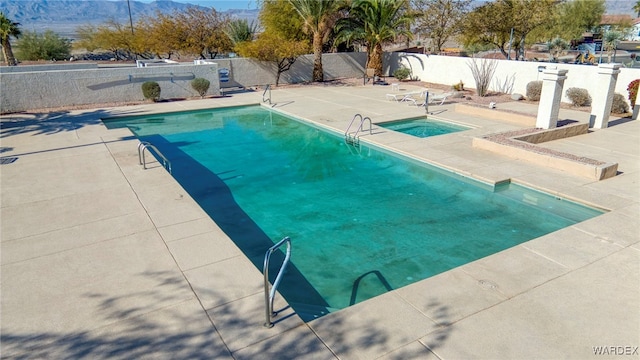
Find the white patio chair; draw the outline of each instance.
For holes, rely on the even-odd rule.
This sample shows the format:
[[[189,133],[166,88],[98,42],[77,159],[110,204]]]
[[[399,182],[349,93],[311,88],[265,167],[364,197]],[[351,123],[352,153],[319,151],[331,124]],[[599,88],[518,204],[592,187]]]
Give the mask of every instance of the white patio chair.
[[[418,96],[423,97],[426,92],[426,90],[417,90],[419,91],[414,91],[403,93],[390,93],[386,94],[387,101],[388,100],[394,100],[398,102],[411,101],[415,101],[414,96],[416,95],[420,95]]]
[[[408,99],[404,99],[403,101],[409,101],[411,105],[424,106],[428,97],[428,104],[443,105],[447,98],[454,94],[451,92],[439,94],[435,94],[425,91],[421,94],[420,98],[422,101],[412,98]]]

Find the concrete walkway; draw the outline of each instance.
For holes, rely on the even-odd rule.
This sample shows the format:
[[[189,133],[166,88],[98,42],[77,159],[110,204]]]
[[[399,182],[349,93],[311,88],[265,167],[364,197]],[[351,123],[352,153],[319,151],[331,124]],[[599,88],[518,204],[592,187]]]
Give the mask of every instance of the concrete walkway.
[[[518,125],[454,113],[452,104],[430,108],[438,117],[475,127],[470,131],[423,139],[379,129],[362,139],[484,181],[510,180],[607,209],[608,213],[304,324],[289,308],[272,329],[264,328],[262,274],[160,165],[144,171],[137,163],[136,141],[126,129],[107,130],[99,119],[107,117],[259,103],[262,93],[245,93],[226,98],[40,114],[19,114],[0,117],[0,155],[17,160],[0,166],[1,192],[1,254],[0,349],[2,358],[35,358],[58,359],[80,358],[237,359],[488,359],[593,358],[596,346],[607,346],[608,354],[637,351],[640,339],[640,122],[618,120],[612,127],[576,137],[542,144],[550,148],[619,164],[619,176],[598,182],[472,148],[472,137],[516,129]],[[337,132],[343,132],[354,113],[361,113],[377,122],[423,115],[425,110],[384,99],[390,88],[374,86],[336,87],[328,86],[273,90],[274,109],[300,117]],[[584,122],[584,113],[563,112],[560,116]],[[522,112],[535,111],[524,104],[514,104]],[[287,307],[279,296],[275,307]]]

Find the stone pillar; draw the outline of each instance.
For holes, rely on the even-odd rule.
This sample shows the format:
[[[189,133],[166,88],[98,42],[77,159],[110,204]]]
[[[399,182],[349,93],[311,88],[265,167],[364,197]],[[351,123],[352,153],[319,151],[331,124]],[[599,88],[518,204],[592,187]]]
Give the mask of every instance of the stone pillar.
[[[566,74],[569,70],[561,69],[545,69],[543,73],[543,82],[536,123],[536,128],[548,129],[557,127],[558,117],[564,82],[567,77]]]
[[[589,127],[597,129],[607,128],[610,115],[613,98],[618,75],[620,72],[620,64],[600,64],[598,67],[598,74],[594,84],[597,85],[591,88],[595,89],[592,101],[592,108]]]

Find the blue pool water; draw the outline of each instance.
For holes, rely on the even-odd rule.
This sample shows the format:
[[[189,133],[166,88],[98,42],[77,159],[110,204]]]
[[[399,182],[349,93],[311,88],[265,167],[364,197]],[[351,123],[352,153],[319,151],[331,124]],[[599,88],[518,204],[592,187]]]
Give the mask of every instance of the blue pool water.
[[[422,138],[447,134],[466,130],[470,129],[468,127],[421,117],[422,118],[415,118],[381,123],[375,124],[381,127],[391,130]]]
[[[278,289],[303,319],[308,320],[434,275],[598,215],[600,211],[513,184],[505,184],[495,187],[477,182],[386,152],[363,146],[356,151],[339,137],[259,106],[252,106],[140,117],[104,121],[109,128],[128,126],[140,139],[154,144],[172,161],[174,177],[260,270],[266,249],[286,235],[292,238],[292,263]],[[275,267],[280,261],[274,258]]]

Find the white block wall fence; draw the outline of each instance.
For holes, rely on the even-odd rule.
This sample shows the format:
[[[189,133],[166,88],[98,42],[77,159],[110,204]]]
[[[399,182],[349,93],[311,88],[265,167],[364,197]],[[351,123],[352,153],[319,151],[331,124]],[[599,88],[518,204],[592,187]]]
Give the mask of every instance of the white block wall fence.
[[[592,97],[597,93],[595,89],[597,85],[598,71],[598,66],[560,63],[530,62],[507,60],[495,60],[498,62],[494,76],[489,89],[493,91],[499,91],[503,90],[505,82],[512,88],[506,93],[519,93],[526,96],[526,86],[530,81],[542,80],[544,68],[549,69],[555,67],[559,70],[567,70],[567,78],[564,83],[562,102],[571,103],[565,93],[568,88],[574,87],[587,89]],[[466,88],[475,88],[475,82],[469,64],[473,60],[469,58],[405,53],[400,52],[387,54],[388,73],[392,74],[398,67],[405,66],[413,72],[411,76],[416,77],[422,81],[440,84],[452,85],[462,81]],[[620,93],[628,100],[627,86],[632,81],[640,78],[640,69],[634,68],[620,68],[614,93]]]

